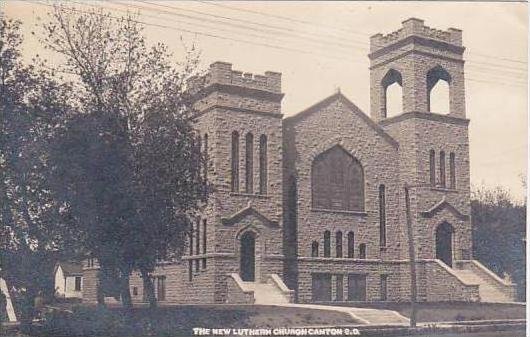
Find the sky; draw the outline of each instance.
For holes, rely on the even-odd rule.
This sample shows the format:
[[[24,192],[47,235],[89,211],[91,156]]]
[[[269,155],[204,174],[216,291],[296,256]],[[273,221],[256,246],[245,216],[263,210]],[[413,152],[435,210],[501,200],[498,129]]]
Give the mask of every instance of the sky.
[[[280,1],[270,2],[226,1],[222,2],[202,1],[113,1],[69,2],[83,11],[95,7],[103,7],[116,16],[124,15],[127,10],[140,13],[139,20],[145,23],[145,36],[149,43],[163,42],[174,52],[176,62],[184,55],[184,45],[196,45],[201,51],[201,65],[206,68],[210,63],[220,60],[232,63],[234,69],[259,74],[268,70],[282,72],[282,89],[285,95],[281,106],[285,117],[294,114],[323,99],[339,90],[369,115],[369,36],[378,33],[386,34],[401,28],[401,22],[411,17],[422,18],[429,27],[445,30],[450,27],[462,29],[465,50],[466,102],[467,116],[470,120],[470,150],[471,182],[473,186],[504,187],[518,200],[522,200],[526,194],[522,181],[526,179],[528,143],[528,8],[526,3],[490,2],[444,2],[440,1],[412,2],[312,2]],[[45,21],[50,1],[0,1],[2,15],[23,21],[23,32],[26,38],[23,48],[23,56],[28,60],[36,54],[58,61],[56,55],[46,53],[31,32],[38,31],[38,18]]]

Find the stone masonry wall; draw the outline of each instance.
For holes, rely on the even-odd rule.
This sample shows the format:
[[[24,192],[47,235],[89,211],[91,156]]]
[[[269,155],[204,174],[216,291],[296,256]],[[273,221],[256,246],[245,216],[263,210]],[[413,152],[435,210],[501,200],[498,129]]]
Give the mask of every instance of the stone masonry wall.
[[[311,256],[311,242],[318,241],[322,253],[324,230],[331,231],[331,255],[335,257],[335,234],[339,229],[343,234],[343,256],[347,256],[347,233],[353,231],[355,235],[355,257],[359,254],[358,248],[360,243],[366,244],[367,258],[399,259],[401,238],[400,209],[400,191],[398,187],[399,176],[395,166],[398,157],[396,146],[382,136],[360,116],[363,112],[351,106],[340,93],[325,106],[300,118],[288,119],[286,129],[293,135],[287,136],[294,141],[295,154],[289,153],[294,156],[293,163],[294,174],[297,178],[297,225],[298,257]],[[355,212],[312,209],[311,173],[314,157],[338,144],[361,162],[364,171],[365,211]],[[379,225],[379,187],[383,183],[386,188],[386,218],[387,246],[380,250]]]

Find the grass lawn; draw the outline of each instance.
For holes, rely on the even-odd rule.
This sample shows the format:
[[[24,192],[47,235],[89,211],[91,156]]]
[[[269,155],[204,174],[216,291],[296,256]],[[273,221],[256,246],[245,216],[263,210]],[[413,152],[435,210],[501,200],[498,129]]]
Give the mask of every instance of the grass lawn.
[[[454,302],[456,303],[440,302],[435,303],[418,303],[417,322],[432,322],[455,321],[479,320],[525,319],[526,309],[525,305],[509,304],[475,303]],[[410,303],[381,303],[343,303],[337,305],[395,310],[406,317],[410,317]]]
[[[173,317],[182,321],[182,323],[189,326],[206,327],[239,327],[256,328],[279,327],[285,326],[324,325],[334,326],[344,324],[353,324],[358,323],[348,315],[344,313],[322,310],[295,308],[290,308],[271,306],[235,305],[210,305],[198,306],[181,306],[161,307],[160,310]]]
[[[58,313],[50,315],[38,332],[38,336],[70,337],[79,336],[182,336],[192,335],[193,328],[272,328],[316,325],[329,326],[350,325],[358,323],[347,314],[333,311],[269,306],[237,305],[184,305],[182,306],[163,306],[153,310],[143,307],[128,310],[121,308],[100,309],[96,307],[79,306],[74,308],[74,314]]]

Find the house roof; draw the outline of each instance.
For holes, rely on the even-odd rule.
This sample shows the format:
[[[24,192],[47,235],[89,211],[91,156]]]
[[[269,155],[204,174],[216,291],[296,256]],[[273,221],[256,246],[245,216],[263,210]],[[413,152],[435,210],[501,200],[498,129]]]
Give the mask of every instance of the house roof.
[[[339,91],[338,92],[320,101],[306,109],[294,115],[284,119],[285,123],[295,123],[299,121],[304,119],[312,114],[321,110],[330,104],[336,101],[340,101],[349,108],[352,112],[358,116],[370,127],[385,139],[389,143],[396,148],[399,146],[398,142],[387,133],[384,130],[381,126],[376,123],[351,101],[346,97]]]
[[[55,271],[57,271],[57,268],[60,266],[63,271],[64,276],[81,276],[82,274],[82,264],[77,262],[58,262],[56,265]]]

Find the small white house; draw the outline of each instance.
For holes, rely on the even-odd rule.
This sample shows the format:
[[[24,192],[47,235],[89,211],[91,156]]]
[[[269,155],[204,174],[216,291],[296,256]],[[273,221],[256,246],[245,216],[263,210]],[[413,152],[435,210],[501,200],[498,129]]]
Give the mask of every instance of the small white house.
[[[80,263],[64,262],[58,262],[55,267],[54,276],[55,274],[55,288],[57,297],[68,298],[82,298],[82,287],[83,283],[82,274],[82,266]]]

